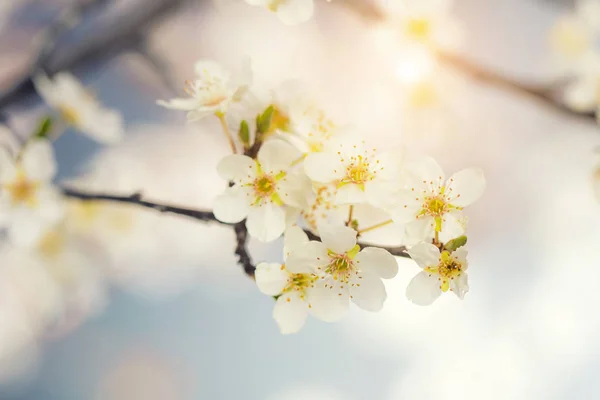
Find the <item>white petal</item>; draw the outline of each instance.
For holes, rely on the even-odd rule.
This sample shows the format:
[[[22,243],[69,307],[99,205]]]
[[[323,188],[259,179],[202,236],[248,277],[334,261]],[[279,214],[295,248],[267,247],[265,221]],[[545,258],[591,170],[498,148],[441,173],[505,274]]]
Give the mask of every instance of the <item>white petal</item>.
[[[425,306],[430,305],[442,294],[437,276],[438,275],[432,275],[424,271],[422,271],[411,280],[406,290],[406,295],[409,300],[418,305]]]
[[[115,144],[121,141],[124,135],[123,120],[121,115],[119,112],[112,110],[103,110],[99,109],[95,111],[95,115],[90,120],[86,121],[84,126],[81,126],[81,131],[93,139],[100,143],[107,144]]]
[[[355,247],[357,241],[356,237],[358,233],[353,229],[342,225],[338,226],[325,223],[319,225],[318,230],[322,243],[330,250],[337,254],[343,254]]]
[[[203,103],[199,99],[193,98],[175,98],[168,101],[162,100],[158,100],[156,103],[161,106],[166,108],[187,111],[193,111],[203,107]]]
[[[22,166],[28,178],[39,181],[48,181],[52,180],[56,173],[57,167],[53,149],[51,143],[45,139],[34,139],[27,144],[22,154],[21,160]]]
[[[187,121],[189,122],[193,122],[198,121],[216,112],[218,107],[214,106],[216,107],[201,107],[192,111],[188,112],[187,117]]]
[[[275,263],[266,263],[264,262],[257,265],[255,273],[255,280],[258,287],[261,292],[267,295],[273,296],[281,294],[288,282],[289,274],[281,264]]]
[[[597,91],[595,79],[589,79],[581,78],[565,87],[564,98],[566,104],[573,109],[579,112],[586,112],[596,108],[598,104],[597,99]]]
[[[289,334],[298,332],[304,325],[308,314],[308,307],[306,303],[300,299],[296,292],[292,292],[281,295],[276,302],[273,312],[273,317],[277,323],[282,334]]]
[[[432,157],[427,157],[422,159],[415,162],[411,163],[407,166],[407,169],[418,177],[422,181],[426,181],[430,186],[432,181],[434,186],[440,186],[444,181],[444,175],[443,171],[439,165]]]
[[[221,65],[214,61],[210,60],[200,60],[195,63],[194,68],[196,74],[200,79],[204,79],[208,77],[212,77],[227,78],[228,72]]]
[[[44,233],[51,225],[51,224],[45,221],[35,214],[33,210],[22,208],[13,210],[10,216],[10,225],[7,232],[10,242],[18,246],[29,247],[34,246]]]
[[[470,168],[458,172],[451,176],[448,181],[447,190],[447,195],[451,204],[456,206],[463,207],[470,205],[481,197],[486,187],[486,183],[483,170],[476,168]]]
[[[355,304],[366,311],[377,312],[381,310],[386,299],[387,295],[384,284],[379,276],[373,272],[367,271],[362,271],[358,274],[363,279],[354,279],[349,289],[352,300]]]
[[[298,248],[302,247],[308,243],[309,241],[307,234],[298,226],[293,226],[285,230],[284,237],[284,257],[287,258],[291,252]]]
[[[467,270],[468,266],[468,263],[467,258],[468,252],[464,246],[452,252],[452,256],[458,263],[462,264],[462,269],[463,271]]]
[[[462,221],[463,216],[461,212],[457,211],[452,211],[454,212],[447,213],[443,216],[442,229],[439,234],[439,238],[443,244],[448,241],[456,238],[463,235],[465,232],[465,225]]]
[[[407,223],[405,228],[406,236],[407,240],[411,243],[416,243],[433,238],[434,236],[435,223],[433,217],[427,216],[423,216],[418,219],[411,222]]]
[[[280,5],[277,10],[277,15],[282,22],[287,25],[295,25],[307,21],[312,17],[314,9],[313,0],[290,0]]]
[[[394,203],[396,199],[393,195],[395,191],[395,184],[390,181],[383,181],[379,179],[374,180],[365,183],[364,192],[368,203],[379,208],[386,209],[390,207],[390,205]]]
[[[243,182],[252,181],[256,176],[257,167],[255,162],[251,157],[235,154],[233,155],[228,155],[221,160],[217,166],[217,172],[221,178],[228,181]]]
[[[339,321],[347,312],[349,307],[348,284],[341,288],[341,283],[332,279],[320,279],[315,283],[315,287],[311,289],[308,294],[308,299],[311,306],[310,313],[315,317],[323,321],[330,322],[334,322]]]
[[[362,270],[368,270],[377,273],[381,278],[388,279],[395,277],[398,271],[398,264],[396,258],[384,249],[372,247],[368,247],[360,251],[356,258],[356,262],[358,263],[358,267]]]
[[[16,169],[13,156],[4,148],[0,148],[0,183],[5,183],[13,181],[15,178],[16,173]]]
[[[335,201],[336,204],[358,204],[367,202],[367,197],[363,189],[357,184],[349,183],[350,184],[345,184],[337,189]]]
[[[468,278],[467,274],[463,272],[456,278],[450,281],[450,288],[456,295],[456,296],[462,300],[467,292],[469,291]]]
[[[282,235],[285,229],[285,213],[282,207],[276,206],[270,203],[268,203],[260,206],[252,207],[251,208],[247,218],[246,225],[249,234],[260,241],[265,242],[269,242],[276,239]]]
[[[342,179],[344,177],[346,170],[338,155],[327,153],[311,153],[304,159],[304,170],[309,178],[314,181],[323,183],[327,183]]]
[[[300,158],[302,154],[289,143],[279,140],[270,140],[264,143],[259,152],[257,157],[263,171],[270,174],[276,174],[282,171],[287,171],[292,163]]]
[[[424,269],[428,267],[434,267],[439,264],[440,252],[438,248],[434,245],[430,243],[421,243],[408,249],[408,252],[411,257],[418,265],[420,267]]]
[[[310,193],[312,193],[312,185],[304,173],[299,174],[295,171],[287,174],[283,179],[277,181],[277,191],[282,200],[285,204],[296,208],[303,209],[308,206],[307,199]]]
[[[325,245],[320,242],[310,241],[309,243],[295,249],[290,254],[286,260],[286,267],[290,272],[297,273],[314,273],[329,263],[330,259]]]
[[[391,211],[393,222],[400,223],[407,223],[415,220],[417,214],[421,211],[422,205],[421,201],[417,200],[417,197],[412,190],[402,190],[397,193],[395,201],[395,206]]]
[[[39,187],[36,196],[39,203],[38,210],[39,216],[45,221],[50,224],[54,224],[64,217],[66,210],[65,199],[60,191],[54,185],[44,185]]]
[[[227,223],[236,223],[241,221],[247,217],[250,209],[249,198],[248,200],[247,191],[237,185],[226,189],[223,194],[222,194],[216,198],[213,207],[213,212],[217,220]]]

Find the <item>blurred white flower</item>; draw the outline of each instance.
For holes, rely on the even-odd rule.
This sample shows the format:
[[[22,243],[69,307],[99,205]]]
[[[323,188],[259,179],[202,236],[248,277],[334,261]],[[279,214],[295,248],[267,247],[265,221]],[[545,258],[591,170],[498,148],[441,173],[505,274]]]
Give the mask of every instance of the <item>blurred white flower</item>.
[[[287,25],[296,25],[307,21],[312,17],[314,10],[314,0],[244,0],[250,5],[263,7],[271,12],[275,13],[282,22]]]
[[[580,68],[579,72],[565,88],[564,96],[564,100],[568,107],[578,112],[587,112],[596,111],[600,105],[600,52],[589,58],[585,64]]]
[[[204,60],[198,61],[195,66],[196,80],[189,82],[186,91],[190,98],[176,98],[169,101],[158,100],[156,104],[172,109],[187,111],[188,121],[196,121],[212,114],[221,115],[226,114],[231,105],[242,101],[250,86],[252,79],[252,72],[249,58],[243,60],[241,71],[232,74],[214,61]]]
[[[445,250],[441,252],[435,245],[427,243],[422,243],[412,247],[408,251],[411,257],[423,271],[416,275],[409,284],[406,291],[407,298],[417,305],[430,305],[440,296],[442,292],[453,291],[462,300],[469,289],[468,278],[466,272],[468,265],[466,258],[467,252],[464,248],[460,248],[451,253]]]
[[[338,187],[335,199],[335,204],[347,204],[368,203],[375,206],[380,206],[386,202],[390,195],[394,181],[398,176],[399,159],[394,161],[390,153],[378,153],[376,148],[365,148],[364,143],[344,139],[330,145],[322,152],[308,154],[304,163],[305,172],[310,179],[316,182],[324,184],[333,183]]]
[[[315,284],[315,289],[321,294],[311,301],[313,308],[313,313],[317,318],[327,321],[333,321],[339,319],[348,310],[349,298],[362,309],[375,312],[380,311],[387,296],[382,279],[391,279],[397,274],[398,266],[395,258],[388,251],[378,248],[368,247],[362,250],[357,244],[356,236],[358,232],[348,227],[323,224],[319,228],[319,232],[322,242],[312,241],[292,252],[286,260],[286,268],[293,273],[306,273],[318,275],[319,279]]]
[[[38,93],[48,105],[57,111],[65,122],[100,143],[113,144],[121,140],[124,133],[122,117],[118,111],[104,108],[96,98],[72,74],[65,72],[57,73],[52,79],[41,73],[34,78],[34,84]]]
[[[304,186],[298,180],[296,175],[288,173],[293,163],[302,156],[291,144],[274,140],[266,143],[262,146],[258,154],[257,160],[241,155],[230,155],[221,160],[217,168],[219,174],[223,179],[233,182],[233,186],[226,189],[224,193],[217,198],[214,205],[214,214],[220,221],[228,223],[237,223],[247,218],[246,225],[251,236],[265,242],[271,241],[279,237],[284,232],[286,220],[285,205],[303,209],[305,202]]]
[[[9,237],[14,243],[25,245],[32,245],[39,239],[46,229],[57,223],[64,214],[63,198],[60,192],[52,183],[57,167],[52,147],[49,141],[45,139],[33,139],[26,145],[19,156],[15,158],[4,149],[0,149],[0,222],[7,228]]]
[[[286,269],[285,264],[263,262],[256,267],[255,280],[260,291],[266,295],[279,296],[273,311],[273,316],[277,323],[282,334],[295,333],[303,327],[309,313],[313,308],[310,300],[314,297],[315,283],[319,277],[311,273],[293,273]],[[284,261],[295,250],[309,242],[307,235],[297,225],[286,230],[284,238]]]
[[[577,0],[574,11],[568,14],[562,15],[557,21],[551,30],[549,36],[551,48],[555,55],[558,69],[560,73],[577,73],[598,50],[596,47],[600,32],[600,3],[596,0]]]
[[[399,1],[386,1],[384,7],[390,15],[393,26],[400,26],[401,39],[407,46],[416,45],[429,47],[435,49],[439,48],[453,50],[459,47],[462,41],[462,30],[458,23],[451,14],[453,4],[453,0],[403,0]]]
[[[442,242],[455,238],[463,234],[465,230],[461,212],[463,208],[475,202],[483,193],[486,183],[482,170],[474,168],[465,169],[454,174],[446,182],[442,169],[433,158],[426,158],[406,166],[407,178],[407,188],[399,191],[391,211],[394,222],[406,224],[407,235],[418,241],[433,238],[437,233]]]

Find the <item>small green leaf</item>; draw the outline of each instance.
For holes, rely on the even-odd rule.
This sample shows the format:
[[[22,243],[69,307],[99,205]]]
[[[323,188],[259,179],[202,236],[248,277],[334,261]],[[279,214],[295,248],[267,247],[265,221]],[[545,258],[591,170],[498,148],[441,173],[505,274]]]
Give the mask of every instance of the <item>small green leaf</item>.
[[[54,124],[52,118],[48,116],[46,116],[40,121],[33,137],[38,138],[47,138],[49,134],[52,130]]]
[[[245,148],[249,147],[250,139],[249,127],[247,121],[243,120],[240,125],[239,133],[239,137],[241,141]]]
[[[447,242],[444,246],[444,248],[450,252],[453,252],[459,248],[467,244],[467,236],[461,236],[459,237],[451,240]]]
[[[260,115],[257,118],[256,125],[257,123],[257,133],[263,133],[268,132],[271,125],[272,120],[274,112],[274,107],[271,105]]]

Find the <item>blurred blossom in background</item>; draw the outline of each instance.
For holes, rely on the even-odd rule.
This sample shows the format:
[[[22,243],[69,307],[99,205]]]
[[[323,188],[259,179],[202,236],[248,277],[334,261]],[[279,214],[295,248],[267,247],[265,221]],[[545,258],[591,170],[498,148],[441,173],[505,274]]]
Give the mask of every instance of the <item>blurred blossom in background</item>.
[[[588,96],[600,74],[595,63],[600,5],[581,11],[571,2],[524,0],[485,0],[435,1],[429,10],[419,0],[344,2],[390,16],[385,23],[370,23],[344,4],[315,0],[313,18],[289,28],[273,13],[238,0],[201,1],[109,0],[62,37],[48,63],[51,70],[63,65],[93,91],[94,98],[123,115],[124,140],[115,146],[103,146],[69,128],[55,143],[59,180],[90,190],[127,195],[138,192],[156,201],[208,209],[224,187],[215,167],[229,148],[216,119],[187,124],[185,114],[158,107],[156,100],[184,96],[185,81],[194,76],[194,62],[210,58],[232,71],[249,55],[257,84],[273,87],[291,78],[306,82],[305,88],[340,125],[347,125],[380,146],[393,147],[416,156],[433,155],[448,172],[476,165],[485,169],[488,190],[469,210],[469,292],[464,301],[444,295],[431,307],[418,307],[405,298],[406,283],[420,270],[411,259],[399,259],[399,276],[386,282],[388,297],[382,312],[371,314],[354,307],[343,321],[332,325],[312,318],[299,334],[282,336],[272,318],[273,300],[259,291],[237,263],[231,229],[125,205],[68,202],[69,223],[54,230],[32,253],[0,247],[0,398],[29,400],[134,399],[234,399],[261,400],[594,399],[600,362],[600,314],[598,310],[600,211],[597,198],[599,127],[541,105],[527,97],[479,81],[427,55],[431,45],[526,85],[541,86],[572,73],[561,56],[581,57],[574,86],[566,89],[565,99],[574,109],[596,110],[600,99]],[[52,24],[78,0],[0,0],[0,93],[5,93],[26,74]],[[2,146],[13,146],[34,130],[49,108],[33,93],[0,106],[16,135],[0,129]],[[267,244],[250,240],[252,259],[281,261],[281,240]],[[134,35],[127,28],[157,9],[164,15]],[[394,235],[392,226],[364,238],[385,243]],[[75,64],[72,55],[83,55],[88,48],[100,55]],[[587,14],[589,26],[571,22],[577,12]],[[113,35],[124,35],[113,48],[103,41]]]

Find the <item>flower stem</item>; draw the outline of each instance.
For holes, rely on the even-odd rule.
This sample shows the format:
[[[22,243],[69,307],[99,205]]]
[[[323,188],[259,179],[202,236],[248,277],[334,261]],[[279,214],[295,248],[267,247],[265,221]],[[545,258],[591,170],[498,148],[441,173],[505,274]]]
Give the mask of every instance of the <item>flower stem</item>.
[[[354,205],[350,205],[349,208],[349,213],[347,222],[347,226],[351,226],[353,218]]]
[[[359,235],[364,233],[367,232],[372,231],[390,224],[394,221],[390,219],[381,223],[362,229],[361,229],[357,231]]]
[[[235,143],[232,136],[227,124],[224,113],[218,112],[214,114],[216,115],[216,116],[219,120],[224,133],[228,141],[231,148],[233,154],[237,154]]]

